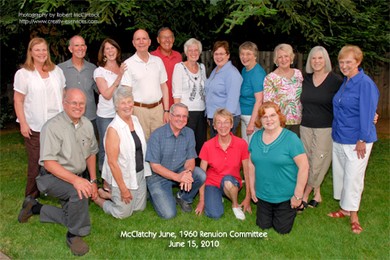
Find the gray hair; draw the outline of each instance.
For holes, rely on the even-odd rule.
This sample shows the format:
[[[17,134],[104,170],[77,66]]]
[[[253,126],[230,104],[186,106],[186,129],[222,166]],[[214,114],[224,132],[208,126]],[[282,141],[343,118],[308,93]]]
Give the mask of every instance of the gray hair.
[[[243,43],[239,46],[239,54],[243,49],[252,51],[255,56],[257,56],[258,52],[258,48],[256,44],[250,41],[247,41]]]
[[[191,38],[185,42],[184,47],[184,53],[187,55],[188,48],[193,45],[197,45],[199,50],[199,53],[202,53],[202,45],[200,41],[194,38]]]
[[[113,95],[113,101],[116,111],[117,109],[117,107],[120,101],[126,98],[130,98],[133,100],[132,88],[128,86],[120,85],[119,86],[115,91]]]
[[[274,50],[273,56],[273,60],[275,65],[279,65],[277,63],[278,56],[277,58],[278,52],[280,50],[282,50],[288,53],[291,59],[291,62],[293,62],[295,57],[292,46],[288,44],[284,43],[277,45]]]
[[[173,104],[170,108],[170,112],[172,115],[176,107],[178,107],[185,108],[188,112],[188,106],[182,103],[177,103]]]
[[[312,48],[309,53],[306,64],[306,73],[313,73],[313,69],[311,65],[311,61],[312,57],[315,53],[320,52],[322,55],[325,61],[325,70],[326,72],[330,72],[332,70],[332,66],[330,60],[329,55],[327,51],[324,47],[320,46],[316,46]]]

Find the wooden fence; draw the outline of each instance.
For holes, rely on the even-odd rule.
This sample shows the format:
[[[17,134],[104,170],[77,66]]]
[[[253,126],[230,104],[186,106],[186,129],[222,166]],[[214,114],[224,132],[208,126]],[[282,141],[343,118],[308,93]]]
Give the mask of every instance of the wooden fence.
[[[378,65],[374,72],[370,73],[374,81],[377,85],[380,93],[380,98],[379,100],[377,112],[380,116],[380,118],[389,119],[390,117],[390,103],[389,105],[390,95],[389,87],[390,81],[390,74],[389,63],[378,63]],[[263,67],[267,74],[275,69],[273,59],[273,52],[262,51],[258,53],[257,59],[260,65]],[[213,62],[212,51],[203,51],[201,55],[201,62],[205,65],[208,77],[215,66]],[[305,63],[304,58],[304,54],[298,53],[295,58],[294,67],[304,72]],[[240,61],[235,57],[231,57],[233,63],[238,67]]]

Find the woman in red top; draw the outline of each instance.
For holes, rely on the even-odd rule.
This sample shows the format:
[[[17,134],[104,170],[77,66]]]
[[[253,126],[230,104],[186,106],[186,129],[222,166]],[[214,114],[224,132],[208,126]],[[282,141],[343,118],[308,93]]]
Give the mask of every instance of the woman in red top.
[[[248,174],[248,161],[249,155],[247,143],[241,138],[234,136],[231,132],[233,125],[233,115],[225,109],[217,109],[214,115],[213,122],[213,126],[217,132],[216,136],[205,143],[202,148],[199,156],[201,160],[200,166],[206,173],[206,179],[205,183],[199,190],[200,199],[196,209],[196,214],[201,215],[204,209],[206,216],[218,219],[223,215],[224,209],[222,196],[224,195],[232,201],[232,210],[237,219],[244,220],[245,216],[244,212],[247,211],[251,213],[250,200],[250,193],[248,185],[246,188],[246,196],[240,205],[238,202],[238,194],[242,186],[242,181],[240,171],[242,166],[245,180],[249,183]]]

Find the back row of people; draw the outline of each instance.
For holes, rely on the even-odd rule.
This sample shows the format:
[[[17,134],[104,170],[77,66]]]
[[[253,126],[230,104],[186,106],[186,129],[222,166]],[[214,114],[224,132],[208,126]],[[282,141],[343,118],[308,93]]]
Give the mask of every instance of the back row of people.
[[[119,218],[130,215],[135,210],[142,210],[146,204],[146,184],[150,193],[151,201],[158,214],[165,219],[176,215],[176,202],[186,212],[192,210],[191,204],[199,189],[200,199],[195,211],[200,215],[204,210],[207,216],[218,218],[224,213],[220,203],[223,194],[232,200],[232,209],[237,219],[245,219],[245,211],[251,211],[249,201],[251,196],[255,202],[259,198],[257,224],[262,228],[274,227],[279,233],[288,233],[291,229],[295,214],[290,215],[282,227],[267,216],[258,214],[267,211],[272,214],[281,210],[273,204],[283,203],[262,196],[261,183],[253,181],[264,174],[248,154],[248,144],[253,133],[256,119],[274,120],[274,113],[279,114],[278,106],[269,111],[266,106],[259,110],[262,101],[262,89],[264,85],[264,100],[276,101],[286,118],[286,125],[291,125],[291,130],[299,134],[301,111],[302,74],[297,70],[290,68],[293,58],[292,47],[286,44],[278,45],[275,49],[274,59],[277,69],[266,77],[264,71],[256,61],[257,48],[255,44],[247,42],[240,46],[240,56],[243,66],[242,77],[229,60],[229,47],[226,41],[216,42],[213,49],[214,60],[217,66],[206,80],[204,65],[197,62],[202,49],[201,43],[195,39],[188,40],[184,46],[187,61],[175,64],[172,77],[172,96],[166,83],[169,77],[161,59],[149,54],[150,39],[146,31],[140,29],[134,33],[133,44],[137,52],[122,64],[119,60],[121,50],[115,41],[108,39],[103,42],[99,52],[99,68],[95,69],[92,82],[83,80],[82,73],[91,66],[83,66],[86,48],[84,40],[78,35],[71,39],[69,49],[75,62],[73,68],[68,61],[60,65],[73,81],[72,85],[65,85],[81,88],[95,81],[100,93],[96,120],[99,132],[100,148],[108,158],[99,160],[99,167],[112,189],[108,191],[95,189],[96,174],[93,170],[89,172],[92,189],[75,187],[78,196],[92,197],[105,211]],[[15,108],[29,154],[29,167],[37,162],[34,158],[39,148],[39,131],[43,123],[62,110],[62,106],[69,105],[68,114],[79,114],[90,107],[88,91],[82,90],[86,102],[68,101],[74,97],[54,102],[52,96],[60,97],[66,78],[49,59],[46,41],[38,38],[30,42],[25,68],[18,71],[15,77]],[[304,208],[312,186],[306,186],[304,165],[297,163],[293,157],[298,169],[295,189],[291,186],[292,194],[289,204],[295,211]],[[18,219],[24,223],[34,212],[41,212],[41,205],[34,200],[40,194],[37,188],[35,192],[27,195]],[[331,218],[351,215],[352,231],[360,233],[362,229],[358,221],[356,206],[350,209],[344,203],[341,210],[330,214]],[[67,242],[73,252],[87,248],[79,238],[85,233],[68,230]],[[45,160],[54,160],[41,151],[40,165],[45,166],[40,176],[52,174],[67,182],[68,178],[62,178],[56,173],[61,168],[46,168]],[[159,41],[160,45],[159,52],[164,53],[163,46],[173,45],[173,33],[166,28]],[[242,186],[240,172],[241,164],[247,183],[246,196],[242,204],[237,203],[237,195]],[[366,140],[372,143],[377,138],[369,134],[361,134],[365,139],[359,139],[359,158],[367,158],[365,149],[362,145]],[[245,143],[228,132],[237,128],[241,117],[242,132],[249,137]],[[343,55],[360,65],[359,49],[345,50]],[[308,62],[315,72],[325,72],[328,68],[320,62],[314,62],[309,54]],[[37,101],[43,111],[35,120],[42,121],[40,126],[30,129],[29,121],[34,122],[36,105]],[[269,126],[258,122],[265,129],[264,133],[280,133],[267,141],[262,137],[266,145],[274,143],[282,132],[274,130],[267,132]],[[214,141],[225,155],[225,167],[219,168],[223,163],[212,143]],[[206,143],[206,125],[205,110],[213,138]],[[375,90],[371,90],[370,95],[373,99],[372,108],[364,118],[369,120],[375,105]],[[92,156],[97,150],[93,149],[88,153],[86,166],[91,166]],[[176,183],[181,188],[176,197],[172,197],[172,187]],[[134,151],[134,158],[120,157],[123,151]],[[195,135],[185,127],[189,118],[194,121],[192,125]],[[42,82],[46,88],[37,90],[34,82]],[[130,147],[125,148],[121,140],[132,140]],[[199,168],[194,165],[198,154],[201,160]],[[305,148],[311,163],[310,148],[305,143]],[[54,79],[59,91],[50,87]],[[329,60],[327,53],[322,51],[322,59]],[[316,82],[321,84],[329,77],[325,76]],[[279,177],[288,175],[288,171],[282,170]],[[116,93],[120,96],[113,103],[112,98]],[[83,145],[93,145],[86,140],[82,139]],[[173,97],[174,106],[170,106],[169,97]],[[36,183],[33,176],[27,186]],[[296,156],[303,154],[299,150],[294,150]],[[312,206],[321,201],[315,197]],[[40,95],[39,100],[33,99],[34,94]],[[335,197],[340,200],[339,188]],[[77,120],[71,124],[80,127]],[[323,167],[327,169],[330,165],[325,162]],[[41,140],[47,140],[45,136],[40,136]],[[142,187],[140,193],[133,192]],[[85,171],[76,172],[81,176]],[[28,62],[33,72],[29,72]],[[36,143],[31,143],[33,135]],[[128,174],[126,179],[123,170]]]

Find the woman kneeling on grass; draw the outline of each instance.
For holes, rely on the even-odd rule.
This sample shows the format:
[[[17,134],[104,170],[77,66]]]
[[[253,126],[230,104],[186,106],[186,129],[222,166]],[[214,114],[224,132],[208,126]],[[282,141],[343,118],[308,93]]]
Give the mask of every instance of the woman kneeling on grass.
[[[111,194],[101,189],[98,190],[99,195],[95,202],[98,205],[103,208],[104,212],[120,219],[131,216],[134,211],[142,211],[146,208],[147,193],[145,177],[151,174],[150,166],[144,159],[144,154],[146,151],[146,143],[143,131],[137,117],[132,115],[134,104],[131,87],[119,87],[114,94],[113,99],[116,110],[116,114],[113,120],[109,125],[106,132],[104,142],[106,155],[103,166],[102,176],[107,182],[111,184]]]
[[[309,164],[302,142],[293,132],[284,128],[286,120],[285,116],[282,114],[278,105],[272,102],[264,102],[259,109],[256,126],[263,129],[256,132],[252,138],[249,147],[250,156],[249,161],[249,175],[251,195],[252,199],[257,205],[257,217],[256,224],[263,229],[273,228],[279,233],[286,234],[291,231],[297,211],[303,208],[302,198],[308,175]]]
[[[219,108],[215,111],[213,118],[213,126],[217,132],[216,136],[205,143],[202,148],[199,156],[201,160],[200,166],[206,173],[206,179],[205,184],[199,189],[199,203],[196,209],[196,214],[201,215],[204,208],[206,216],[217,219],[223,215],[224,209],[222,196],[224,195],[232,201],[232,210],[237,219],[244,220],[245,216],[244,212],[247,211],[251,213],[250,200],[250,190],[246,184],[246,197],[240,205],[238,202],[238,194],[242,186],[242,181],[240,173],[241,166],[242,166],[245,180],[248,184],[248,145],[243,139],[235,136],[230,132],[233,127],[233,115],[228,110]]]

